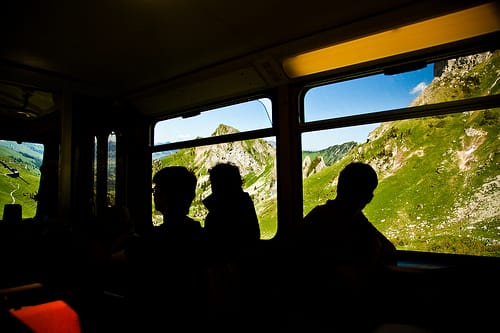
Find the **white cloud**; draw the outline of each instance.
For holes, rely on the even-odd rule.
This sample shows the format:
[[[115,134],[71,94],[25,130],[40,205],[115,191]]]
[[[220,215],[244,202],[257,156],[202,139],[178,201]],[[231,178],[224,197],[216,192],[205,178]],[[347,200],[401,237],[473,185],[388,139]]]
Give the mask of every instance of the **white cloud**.
[[[424,82],[421,82],[415,86],[410,92],[410,94],[420,94],[427,86],[428,85]]]
[[[188,134],[178,134],[177,137],[178,139],[175,141],[183,141],[195,139],[195,136]]]

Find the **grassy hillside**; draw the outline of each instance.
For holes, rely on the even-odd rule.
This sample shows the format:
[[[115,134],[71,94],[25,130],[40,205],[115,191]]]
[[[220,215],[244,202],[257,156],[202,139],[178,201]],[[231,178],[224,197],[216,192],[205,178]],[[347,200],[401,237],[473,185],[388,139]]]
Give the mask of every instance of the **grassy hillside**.
[[[500,162],[498,155],[499,147],[500,109],[470,112],[439,117],[399,121],[386,124],[375,131],[383,132],[374,140],[360,146],[356,151],[347,155],[343,161],[304,181],[306,211],[328,198],[334,197],[336,176],[343,166],[353,160],[365,161],[375,167],[379,175],[380,183],[373,200],[365,209],[365,213],[373,223],[401,249],[489,255],[500,255],[500,238],[498,232],[500,228],[498,186],[499,182],[498,169]]]
[[[3,208],[5,204],[17,203],[22,205],[23,218],[35,217],[37,203],[35,197],[38,191],[40,179],[40,166],[42,161],[43,151],[43,146],[34,144],[18,144],[13,142],[1,140],[0,143],[0,206],[3,218]]]
[[[307,155],[312,160],[320,156],[322,157],[326,166],[329,166],[343,158],[351,149],[357,145],[357,143],[353,141],[349,141],[351,142],[346,142],[342,144],[338,145],[331,146],[319,151],[302,151],[302,161]]]

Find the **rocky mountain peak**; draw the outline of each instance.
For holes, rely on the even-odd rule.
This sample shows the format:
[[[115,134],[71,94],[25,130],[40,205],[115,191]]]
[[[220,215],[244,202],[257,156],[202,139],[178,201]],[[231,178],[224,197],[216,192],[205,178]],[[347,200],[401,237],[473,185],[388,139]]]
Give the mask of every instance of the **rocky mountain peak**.
[[[223,124],[219,124],[217,128],[215,130],[211,135],[212,136],[218,136],[230,134],[239,133],[239,131],[235,128],[232,127],[228,125]]]
[[[484,52],[478,54],[460,57],[447,60],[440,61],[435,63],[434,68],[434,77],[441,77],[451,75],[455,75],[463,73],[468,71],[475,66],[487,60],[492,56],[492,52]]]

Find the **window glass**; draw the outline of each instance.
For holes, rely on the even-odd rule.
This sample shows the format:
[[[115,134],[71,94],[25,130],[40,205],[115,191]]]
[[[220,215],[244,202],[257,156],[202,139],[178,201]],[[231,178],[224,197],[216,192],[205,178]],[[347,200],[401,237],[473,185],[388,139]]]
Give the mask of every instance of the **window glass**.
[[[428,65],[423,69],[392,75],[380,74],[313,88],[306,93],[304,101],[304,118],[306,122],[370,113],[418,105],[431,104],[495,94],[499,93],[498,74],[497,74],[500,51],[495,51],[441,61]]]
[[[33,218],[36,214],[37,205],[36,196],[39,189],[41,173],[40,169],[43,160],[44,148],[44,144],[26,142],[18,143],[14,141],[0,140],[0,206],[3,213],[5,205],[16,204],[21,205],[22,214],[22,218]]]
[[[96,210],[97,196],[97,184],[98,164],[98,152],[97,147],[98,141],[96,136],[94,136],[93,157],[92,169],[93,177],[93,194],[92,196],[93,204],[92,206],[94,214]]]
[[[341,169],[350,161],[360,161],[371,164],[378,173],[379,183],[373,199],[364,210],[370,221],[401,250],[410,250],[500,257],[500,174],[498,153],[500,149],[500,107],[487,109],[473,109],[469,111],[443,114],[436,108],[435,115],[418,118],[385,121],[365,125],[337,126],[333,120],[331,129],[307,132],[307,123],[302,134],[304,216],[315,206],[336,197],[336,180]],[[384,91],[389,104],[384,108],[382,97],[375,98],[369,94],[365,101],[360,102],[359,90],[354,89],[353,94],[344,88],[348,83],[332,84],[328,87],[313,88],[305,105],[305,114],[320,115],[319,111],[312,110],[320,105],[325,110],[334,109],[340,105],[369,105],[362,110],[388,110],[394,108],[393,98],[399,101],[398,90],[414,97],[405,105],[410,106],[444,102],[464,96],[485,96],[498,93],[499,70],[498,65],[498,52],[454,59],[447,62],[448,66],[440,70],[441,74],[428,81],[411,78],[414,82],[425,82],[425,89],[412,96],[413,89],[392,89],[390,85],[381,87],[382,82],[369,78],[365,83],[371,82],[374,90]],[[343,93],[330,95],[338,85]],[[399,80],[406,83],[405,74],[398,74]],[[354,113],[360,113],[362,108],[354,108]],[[330,117],[341,115],[331,112]],[[371,90],[369,84],[364,89]]]
[[[154,135],[154,145],[184,141],[200,138],[223,135],[227,133],[215,131],[219,124],[224,124],[236,129],[240,132],[268,128],[272,127],[272,116],[271,101],[267,98],[255,100],[219,108],[202,112],[195,116],[187,118],[179,117],[158,122],[155,126]]]
[[[107,166],[107,206],[115,206],[116,180],[116,135],[113,131],[108,137],[108,148],[107,153],[108,151]]]
[[[173,150],[154,151],[152,157],[152,175],[162,168],[167,166],[180,165],[185,166],[194,172],[198,179],[196,195],[190,210],[190,216],[204,225],[204,220],[208,212],[202,202],[211,192],[208,170],[220,162],[229,162],[238,166],[243,180],[243,190],[250,194],[258,216],[261,234],[261,239],[271,239],[277,232],[276,163],[275,136],[257,138],[250,136],[237,141],[232,141],[221,139],[219,144],[199,145]],[[154,135],[156,143],[174,142],[176,140],[221,136],[241,132],[271,127],[271,105],[269,99],[261,99],[213,110],[199,115],[208,122],[200,122],[204,126],[192,125],[198,123],[197,118],[179,119],[172,119],[172,124],[167,120],[157,124]],[[153,224],[159,225],[163,222],[161,214],[154,209],[154,204],[152,199]],[[232,118],[231,113],[237,114],[240,118]],[[161,133],[165,131],[174,131],[175,134]]]
[[[265,138],[231,142],[220,144],[181,149],[174,152],[165,152],[164,156],[153,160],[153,175],[161,169],[167,166],[182,165],[193,171],[197,177],[197,186],[196,195],[190,210],[190,216],[199,221],[203,225],[208,212],[202,202],[211,192],[208,170],[220,162],[230,162],[238,166],[243,180],[243,190],[249,193],[253,201],[259,220],[261,235],[261,239],[271,239],[275,234],[277,229],[276,170],[275,166],[276,154],[274,143],[274,138]],[[153,203],[153,220],[155,225],[159,225],[163,222],[161,213],[156,211]]]

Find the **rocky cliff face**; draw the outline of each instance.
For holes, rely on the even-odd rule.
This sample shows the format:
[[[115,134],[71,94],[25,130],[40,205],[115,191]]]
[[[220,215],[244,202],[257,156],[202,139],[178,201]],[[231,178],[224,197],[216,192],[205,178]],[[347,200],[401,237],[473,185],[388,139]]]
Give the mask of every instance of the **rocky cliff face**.
[[[465,73],[477,65],[486,61],[492,56],[492,52],[485,52],[478,54],[472,55],[436,62],[434,66],[434,76],[438,78],[445,76],[456,76]]]
[[[201,197],[203,198],[210,194],[210,185],[209,181],[208,170],[218,163],[222,163],[229,162],[238,166],[241,176],[245,179],[244,188],[252,197],[256,206],[258,212],[261,208],[259,203],[276,197],[276,181],[275,158],[276,155],[274,146],[262,139],[249,140],[230,142],[207,146],[197,147],[189,150],[189,154],[192,154],[193,163],[191,167],[197,172],[198,178],[198,187],[202,190]],[[238,130],[230,126],[220,124],[212,134],[212,136],[217,136],[238,133]]]
[[[322,170],[327,167],[326,166],[322,156],[315,157],[311,162],[311,158],[308,156],[306,156],[303,161],[302,166],[302,174],[303,178],[305,178]]]
[[[264,140],[249,140],[247,141],[240,141],[224,143],[215,145],[198,147],[194,149],[194,164],[197,169],[201,169],[208,170],[218,163],[223,162],[230,162],[238,166],[242,175],[245,176],[250,173],[258,175],[264,171],[266,164],[270,158],[274,159],[275,153],[275,148]],[[224,124],[220,124],[211,136],[217,136],[238,133],[238,130]]]
[[[498,84],[498,80],[494,80],[491,84],[486,82],[497,69],[494,68],[494,63],[489,61],[498,51],[493,52],[486,52],[474,55],[466,56],[435,63],[434,68],[434,80],[409,106],[415,106],[463,99],[477,96],[485,91],[482,86],[485,84],[490,84],[489,92]],[[488,65],[482,68],[477,65],[488,63]]]

